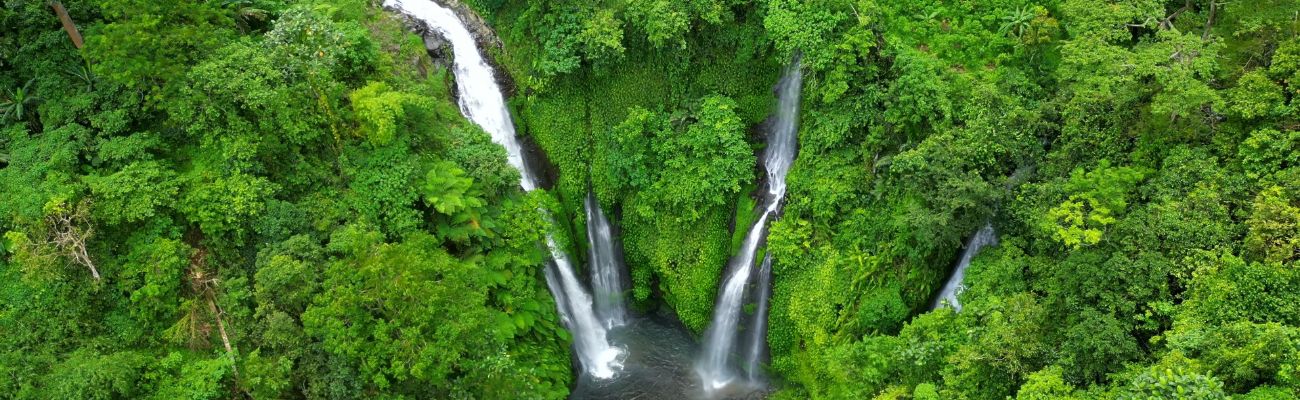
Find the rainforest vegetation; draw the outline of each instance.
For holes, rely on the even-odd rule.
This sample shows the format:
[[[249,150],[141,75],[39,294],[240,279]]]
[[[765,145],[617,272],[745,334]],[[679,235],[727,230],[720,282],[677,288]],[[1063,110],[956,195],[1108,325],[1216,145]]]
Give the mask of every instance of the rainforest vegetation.
[[[753,193],[761,184],[762,128],[776,101],[772,89],[785,65],[798,58],[804,74],[798,155],[790,170],[783,214],[773,224],[764,250],[773,257],[769,328],[771,399],[1290,399],[1300,397],[1300,0],[461,0],[496,32],[484,49],[500,69],[518,133],[545,153],[545,190],[523,192],[505,150],[459,112],[447,52],[430,51],[406,20],[372,0],[6,0],[0,3],[0,399],[147,399],[565,398],[575,383],[571,342],[543,276],[549,234],[579,263],[586,257],[583,202],[590,190],[619,226],[631,286],[626,298],[633,313],[671,315],[697,338],[708,327],[724,270],[752,219]],[[979,253],[966,274],[961,311],[930,307],[967,238],[988,222],[997,228],[1000,243]]]

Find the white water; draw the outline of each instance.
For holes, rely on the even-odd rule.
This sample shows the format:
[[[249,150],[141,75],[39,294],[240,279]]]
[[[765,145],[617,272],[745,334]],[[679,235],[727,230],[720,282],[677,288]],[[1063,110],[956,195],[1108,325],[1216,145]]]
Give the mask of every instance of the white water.
[[[428,0],[385,0],[384,6],[396,8],[411,16],[421,20],[448,40],[453,48],[455,75],[461,112],[490,135],[493,141],[503,146],[507,151],[509,164],[520,172],[522,188],[527,192],[537,188],[537,183],[524,162],[520,145],[508,110],[491,66],[484,60],[471,33],[453,11]],[[556,272],[546,271],[548,287],[556,300],[557,308],[573,337],[575,351],[587,374],[597,378],[612,378],[620,367],[622,351],[608,342],[604,325],[598,322],[593,310],[592,299],[574,276],[571,261],[548,235],[546,243],[552,255]]]
[[[587,231],[589,242],[590,269],[593,295],[595,299],[595,309],[605,328],[609,329],[626,324],[627,312],[623,301],[622,262],[615,248],[615,242],[610,224],[594,195],[589,193],[584,204],[587,221]]]
[[[762,370],[763,358],[766,348],[767,320],[769,305],[772,258],[769,252],[763,259],[760,270],[756,309],[750,332],[750,347],[746,355],[745,368],[748,379],[752,382],[757,382],[763,379]]]
[[[739,252],[729,261],[728,268],[730,274],[722,288],[710,327],[705,338],[702,358],[697,367],[706,394],[712,394],[736,383],[738,376],[730,361],[737,344],[738,332],[737,328],[742,312],[746,286],[750,280],[758,248],[766,233],[767,224],[778,212],[786,190],[785,178],[793,161],[797,145],[797,129],[802,73],[797,59],[790,66],[778,86],[778,106],[776,116],[768,132],[767,146],[762,158],[768,177],[767,182],[768,190],[762,201],[762,214],[746,234]],[[765,327],[766,301],[770,287],[770,268],[763,268],[759,279],[758,296],[763,315],[755,318],[765,320],[752,326],[752,344],[746,355],[748,384],[757,386],[759,364],[765,341]]]
[[[946,283],[931,308],[937,309],[946,305],[951,306],[954,310],[959,312],[962,308],[958,296],[964,289],[963,283],[965,272],[973,258],[977,255],[982,248],[989,245],[997,245],[998,241],[995,230],[990,222],[983,227],[969,239],[965,249],[952,275]]]
[[[719,390],[731,385],[736,378],[736,374],[729,362],[737,334],[737,327],[742,311],[745,286],[748,282],[756,252],[768,219],[771,214],[769,207],[745,236],[741,250],[729,263],[729,271],[733,271],[726,281],[716,305],[713,319],[704,342],[704,350],[699,371],[706,391]]]

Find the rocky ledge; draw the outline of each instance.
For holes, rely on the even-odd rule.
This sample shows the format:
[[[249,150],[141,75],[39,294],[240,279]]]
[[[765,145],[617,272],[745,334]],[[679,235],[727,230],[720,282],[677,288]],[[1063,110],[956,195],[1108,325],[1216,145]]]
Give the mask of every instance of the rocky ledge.
[[[431,0],[434,2],[453,11],[468,28],[485,60],[492,65],[495,77],[507,97],[513,96],[516,88],[512,79],[495,59],[495,55],[504,50],[504,44],[483,18],[470,7],[459,0]],[[435,64],[448,68],[452,67],[454,57],[450,43],[441,33],[429,26],[423,21],[410,16],[395,7],[386,6],[385,9],[395,14],[414,32],[422,37],[428,54]]]

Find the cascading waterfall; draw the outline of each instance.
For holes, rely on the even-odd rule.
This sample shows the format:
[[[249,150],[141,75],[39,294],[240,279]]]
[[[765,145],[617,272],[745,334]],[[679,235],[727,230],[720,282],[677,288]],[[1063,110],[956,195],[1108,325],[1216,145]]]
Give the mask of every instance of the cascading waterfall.
[[[728,269],[732,272],[725,282],[720,296],[715,306],[714,316],[706,337],[699,371],[706,391],[718,390],[728,386],[735,380],[736,376],[729,362],[737,334],[736,330],[741,316],[745,286],[748,282],[754,259],[765,226],[773,207],[763,210],[763,214],[746,235],[741,250],[731,261]]]
[[[994,227],[989,222],[969,239],[959,261],[954,270],[952,275],[945,284],[931,309],[937,309],[946,305],[950,306],[956,311],[960,312],[962,307],[957,297],[964,288],[963,282],[965,273],[972,260],[982,248],[991,245],[997,245],[998,241]]]
[[[595,195],[589,192],[584,205],[587,221],[587,231],[589,242],[590,269],[593,295],[595,299],[595,308],[605,328],[609,329],[626,324],[627,312],[623,301],[622,262],[615,248],[615,241],[609,221],[603,212]]]
[[[767,146],[763,155],[764,166],[767,172],[767,192],[760,202],[761,215],[745,235],[741,248],[728,264],[729,275],[724,284],[715,309],[713,320],[706,335],[703,352],[697,368],[706,392],[713,392],[734,384],[737,376],[729,361],[736,347],[737,327],[741,317],[746,286],[750,280],[758,249],[766,233],[767,223],[777,216],[786,190],[785,178],[793,161],[797,145],[797,127],[802,75],[797,57],[788,68],[778,87],[778,106],[776,116],[768,131]],[[758,297],[763,315],[757,315],[752,330],[752,345],[746,355],[749,383],[756,384],[758,366],[765,343],[765,327],[766,301],[770,291],[770,262],[765,259],[759,280]]]
[[[522,188],[527,192],[538,188],[537,182],[525,164],[521,148],[508,110],[491,66],[484,60],[471,33],[454,12],[430,0],[385,0],[384,6],[396,8],[422,21],[445,37],[452,45],[460,110],[465,116],[491,135],[492,141],[506,148],[509,164],[520,172]],[[552,255],[554,271],[545,272],[548,287],[555,298],[560,315],[573,337],[575,351],[587,374],[597,378],[612,378],[620,367],[622,350],[611,345],[607,339],[605,326],[598,321],[593,308],[593,301],[576,278],[569,259],[549,235],[546,244]]]
[[[556,298],[557,308],[567,307],[569,316],[567,325],[573,337],[575,349],[588,375],[601,379],[612,378],[621,367],[622,350],[610,344],[605,327],[598,321],[594,312],[592,297],[586,293],[573,272],[572,265],[568,257],[548,234],[546,241],[559,276],[560,287],[551,289]]]
[[[772,258],[770,253],[765,255],[760,268],[758,290],[758,297],[751,330],[750,347],[746,355],[745,364],[748,379],[753,383],[763,379],[761,366],[766,348],[767,317],[769,306]]]

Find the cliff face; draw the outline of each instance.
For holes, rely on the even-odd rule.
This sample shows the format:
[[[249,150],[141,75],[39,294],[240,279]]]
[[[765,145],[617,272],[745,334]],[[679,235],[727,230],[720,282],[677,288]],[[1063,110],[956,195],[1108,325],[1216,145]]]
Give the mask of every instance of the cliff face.
[[[501,89],[504,96],[511,99],[516,93],[516,87],[512,78],[500,64],[494,59],[494,55],[505,51],[503,43],[482,17],[465,4],[459,0],[431,0],[440,5],[451,9],[468,28],[485,60],[492,66],[494,77]],[[402,20],[409,29],[422,37],[429,57],[435,65],[454,71],[454,53],[450,43],[441,33],[429,26],[423,21],[405,14],[395,7],[384,7]],[[524,158],[530,169],[536,175],[537,183],[543,189],[551,189],[558,178],[558,171],[532,136],[528,135],[524,126],[517,126],[521,146],[526,155]],[[459,103],[459,96],[454,79],[447,79],[454,100]]]
[[[492,29],[488,25],[485,20],[474,11],[467,5],[458,0],[433,0],[436,2],[455,11],[469,28],[471,32],[475,37],[481,50],[486,54],[490,54],[489,48],[499,50],[503,49],[503,44]]]
[[[515,87],[513,80],[495,60],[492,56],[505,49],[502,42],[485,20],[466,4],[459,0],[431,0],[434,2],[455,12],[464,23],[475,39],[477,45],[487,61],[492,64],[496,79],[503,90],[505,96],[510,97],[514,95]],[[435,64],[448,68],[453,66],[453,54],[449,42],[436,30],[419,20],[404,14],[398,9],[391,7],[384,7],[389,11],[397,15],[416,33],[422,37],[429,55]]]

